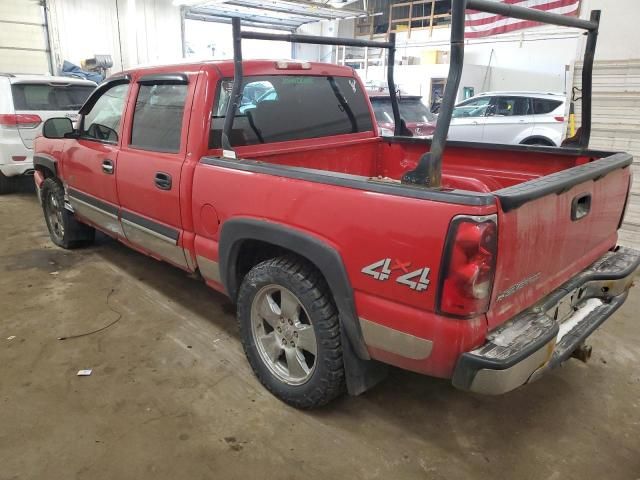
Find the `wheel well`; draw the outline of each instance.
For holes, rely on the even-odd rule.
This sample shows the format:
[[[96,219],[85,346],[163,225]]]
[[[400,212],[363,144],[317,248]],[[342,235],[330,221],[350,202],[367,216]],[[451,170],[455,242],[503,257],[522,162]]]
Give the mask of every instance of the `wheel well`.
[[[44,166],[40,165],[34,165],[34,170],[39,171],[43,174],[43,176],[45,179],[53,177],[56,177],[56,174],[50,169]]]
[[[240,244],[236,262],[236,285],[240,285],[248,272],[256,265],[265,260],[285,255],[294,255],[313,265],[309,260],[286,248],[263,241],[251,239],[246,239]]]
[[[536,137],[530,137],[526,139],[521,142],[522,145],[537,145],[552,146],[556,146],[554,142],[548,138],[546,137],[538,136],[534,136]]]
[[[33,162],[34,166],[34,170],[41,172],[44,178],[57,177],[57,163],[56,158],[44,153],[34,155]]]
[[[359,358],[364,359],[370,358],[363,340],[355,307],[354,297],[349,278],[341,257],[337,250],[326,240],[296,229],[273,222],[251,218],[234,218],[224,222],[221,231],[219,245],[219,268],[222,282],[229,297],[235,302],[238,294],[239,284],[249,270],[262,260],[285,254],[294,254],[313,265],[321,274],[328,286],[338,309],[343,329]]]

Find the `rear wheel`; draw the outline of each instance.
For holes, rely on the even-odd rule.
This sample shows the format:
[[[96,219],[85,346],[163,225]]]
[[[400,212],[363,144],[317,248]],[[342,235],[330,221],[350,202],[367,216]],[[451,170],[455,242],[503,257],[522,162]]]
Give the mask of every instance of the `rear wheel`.
[[[77,221],[71,213],[64,206],[64,189],[58,180],[54,178],[49,178],[44,181],[42,188],[42,205],[46,223],[48,228],[51,240],[57,245],[66,249],[76,248],[93,242],[95,235],[94,229]]]
[[[550,140],[545,139],[541,138],[536,138],[534,139],[527,140],[521,143],[524,145],[537,146],[555,146],[555,144]]]
[[[278,257],[260,263],[249,272],[242,283],[238,297],[238,317],[243,346],[250,364],[261,383],[278,398],[297,408],[314,408],[327,403],[344,392],[345,387],[339,324],[337,311],[325,281],[314,267],[295,257]]]

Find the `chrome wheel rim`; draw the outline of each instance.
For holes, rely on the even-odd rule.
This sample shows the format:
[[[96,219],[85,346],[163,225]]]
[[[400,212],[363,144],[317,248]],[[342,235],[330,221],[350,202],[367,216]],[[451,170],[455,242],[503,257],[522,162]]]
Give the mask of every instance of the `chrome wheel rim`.
[[[301,385],[309,380],[315,370],[317,351],[317,342],[314,330],[309,316],[299,299],[289,290],[281,286],[273,284],[261,288],[255,296],[251,308],[251,326],[253,339],[261,359],[273,375],[283,382],[289,385]]]
[[[60,239],[64,237],[64,226],[61,207],[54,193],[55,192],[50,192],[47,197],[46,202],[47,219],[52,233],[56,238]]]

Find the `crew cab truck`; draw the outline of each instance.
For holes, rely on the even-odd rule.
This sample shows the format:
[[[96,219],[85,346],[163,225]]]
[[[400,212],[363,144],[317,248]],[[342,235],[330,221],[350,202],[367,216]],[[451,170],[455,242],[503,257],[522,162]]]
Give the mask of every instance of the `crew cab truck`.
[[[629,154],[592,151],[580,145],[557,148],[444,142],[457,87],[455,75],[461,52],[452,51],[452,72],[433,140],[400,136],[380,137],[363,84],[352,69],[334,65],[288,61],[242,61],[240,38],[284,39],[301,42],[360,41],[246,32],[233,20],[235,60],[135,69],[111,77],[85,102],[77,130],[66,119],[49,119],[36,143],[35,179],[52,241],[65,249],[91,243],[96,228],[141,252],[201,276],[211,288],[227,294],[236,304],[242,344],[257,378],[278,397],[296,407],[310,408],[325,404],[346,390],[359,394],[382,378],[387,364],[450,380],[460,389],[489,394],[502,394],[535,379],[575,354],[587,355],[586,338],[624,302],[640,261],[639,253],[616,245],[631,182]],[[453,37],[464,23],[464,7],[495,9],[498,2],[453,1]],[[277,94],[240,112],[244,90],[256,90],[257,81]],[[381,44],[393,55],[393,40]],[[510,14],[530,15],[526,8]],[[390,92],[395,92],[390,67]]]

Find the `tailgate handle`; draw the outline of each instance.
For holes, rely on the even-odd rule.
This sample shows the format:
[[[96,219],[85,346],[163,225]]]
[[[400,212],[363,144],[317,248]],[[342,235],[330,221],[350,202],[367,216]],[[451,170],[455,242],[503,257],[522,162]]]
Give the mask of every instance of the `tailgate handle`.
[[[591,204],[591,194],[585,193],[577,196],[572,200],[571,217],[571,221],[577,221],[584,217],[590,212]]]

